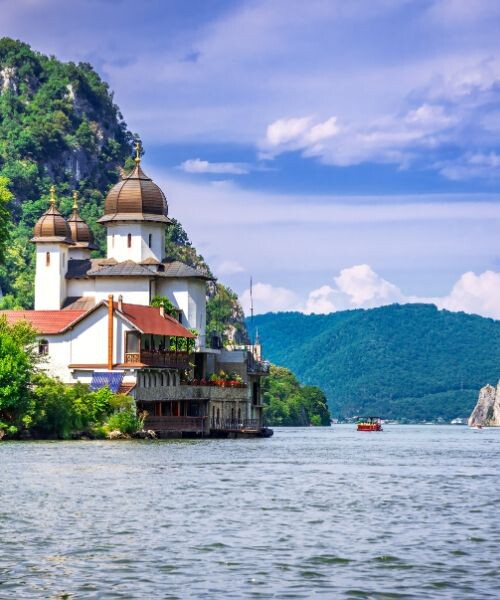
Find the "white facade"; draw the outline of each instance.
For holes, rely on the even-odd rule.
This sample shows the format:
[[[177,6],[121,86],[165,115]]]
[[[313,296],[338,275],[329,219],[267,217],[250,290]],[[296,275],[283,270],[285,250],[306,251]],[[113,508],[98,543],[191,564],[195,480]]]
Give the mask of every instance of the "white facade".
[[[40,337],[48,342],[48,358],[45,366],[51,375],[59,378],[65,383],[74,383],[78,380],[89,384],[93,370],[106,370],[108,358],[108,310],[105,305],[101,305],[72,328],[63,333],[55,335],[45,335]],[[115,311],[113,315],[113,364],[124,363],[125,343],[125,333],[133,329]],[[82,375],[82,370],[86,375]],[[89,381],[85,381],[87,377]]]
[[[68,261],[68,245],[64,243],[50,242],[38,242],[36,245],[36,264],[35,287],[35,310],[59,310],[67,296],[67,285],[65,276],[67,271]]]
[[[140,263],[148,259],[153,259],[158,261],[162,260],[164,256],[165,234],[165,224],[147,221],[145,222],[132,222],[134,221],[116,222],[113,221],[106,224],[107,230],[107,258],[113,258],[119,262],[128,261],[128,260]]]
[[[193,278],[165,278],[158,280],[156,288],[156,294],[169,298],[180,311],[182,315],[181,322],[185,327],[198,330],[199,335],[197,342],[198,347],[205,347],[206,313],[206,286],[205,281]]]

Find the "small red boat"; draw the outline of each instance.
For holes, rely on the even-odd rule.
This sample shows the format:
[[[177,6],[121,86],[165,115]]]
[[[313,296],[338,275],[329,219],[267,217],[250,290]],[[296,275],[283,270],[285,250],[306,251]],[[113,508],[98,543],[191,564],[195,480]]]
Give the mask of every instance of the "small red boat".
[[[382,431],[381,419],[377,417],[365,417],[357,423],[357,431]]]

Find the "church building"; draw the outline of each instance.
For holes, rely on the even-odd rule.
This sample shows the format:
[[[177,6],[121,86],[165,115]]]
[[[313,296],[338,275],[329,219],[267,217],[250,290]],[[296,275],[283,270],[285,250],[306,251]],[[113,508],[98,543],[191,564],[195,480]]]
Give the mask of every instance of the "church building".
[[[38,346],[43,369],[67,384],[88,383],[92,390],[107,385],[115,392],[129,394],[134,398],[138,411],[146,415],[145,428],[154,430],[160,436],[264,434],[260,381],[267,374],[268,366],[261,358],[259,344],[226,349],[206,338],[206,288],[211,276],[182,262],[165,257],[165,232],[170,223],[167,201],[163,191],[142,171],[138,148],[134,169],[110,190],[105,201],[104,214],[98,221],[106,230],[107,247],[106,258],[90,258],[95,249],[90,228],[79,215],[76,192],[71,216],[66,220],[57,209],[55,187],[51,188],[49,208],[36,223],[32,240],[36,248],[35,309],[30,311],[0,311],[12,323],[21,319],[29,321],[38,333]],[[163,307],[151,307],[154,296],[167,297],[177,310],[173,316],[166,313]]]

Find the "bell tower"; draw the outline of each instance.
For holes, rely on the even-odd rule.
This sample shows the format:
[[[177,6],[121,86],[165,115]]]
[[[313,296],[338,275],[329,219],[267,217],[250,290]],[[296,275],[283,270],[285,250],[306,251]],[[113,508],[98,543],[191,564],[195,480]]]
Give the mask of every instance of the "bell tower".
[[[68,248],[75,245],[71,238],[71,233],[68,223],[56,208],[55,186],[50,187],[50,205],[48,209],[40,218],[34,227],[34,235],[31,240],[36,246],[35,304],[35,310],[59,310],[66,298],[66,276],[69,256]]]
[[[143,171],[140,164],[140,146],[137,142],[136,149],[135,166],[131,173],[125,177],[110,190],[105,200],[105,214],[97,221],[107,228],[107,258],[112,258],[119,262],[130,260],[139,263],[146,261],[161,261],[164,257],[165,236],[166,226],[171,222],[168,216],[168,207],[165,195],[162,191]]]

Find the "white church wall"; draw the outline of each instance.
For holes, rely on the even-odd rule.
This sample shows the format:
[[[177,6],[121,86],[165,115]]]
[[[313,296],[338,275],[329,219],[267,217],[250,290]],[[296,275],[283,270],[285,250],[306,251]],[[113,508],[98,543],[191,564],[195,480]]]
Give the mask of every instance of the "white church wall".
[[[49,343],[47,360],[42,364],[42,369],[52,376],[60,378],[64,383],[74,383],[75,379],[89,384],[91,377],[91,372],[83,370],[84,376],[78,375],[73,370],[69,365],[97,365],[97,369],[106,369],[108,357],[108,310],[106,306],[101,306],[80,322],[72,329],[63,334],[50,336],[40,336],[40,339],[46,339]],[[113,364],[124,362],[125,340],[125,333],[133,329],[118,316],[115,311],[113,322]]]
[[[66,244],[60,244],[52,242],[37,242],[36,247],[35,301],[35,310],[55,310],[60,309],[67,295],[66,290],[66,282],[65,275],[67,271],[68,253],[68,249]]]
[[[165,225],[160,223],[148,222],[112,222],[107,227],[107,258],[113,258],[119,262],[130,260],[137,262],[141,262],[149,258],[151,258],[161,261],[164,253],[164,239]],[[151,235],[151,248],[149,245],[150,237]],[[130,248],[129,245],[129,234],[130,236]]]
[[[67,281],[67,297],[95,296],[95,279],[71,279]]]
[[[90,295],[95,296],[97,303],[108,298],[109,294],[113,294],[115,301],[117,301],[119,296],[123,295],[123,301],[127,303],[143,305],[149,305],[150,301],[150,283],[148,277],[111,277],[107,278],[103,277],[95,277],[95,286],[91,293],[84,292],[84,295]]]
[[[196,329],[199,333],[197,344],[198,347],[205,347],[206,311],[206,285],[204,281],[193,278],[185,279],[170,278],[157,280],[157,293],[170,299],[182,312],[182,324],[187,327]]]

